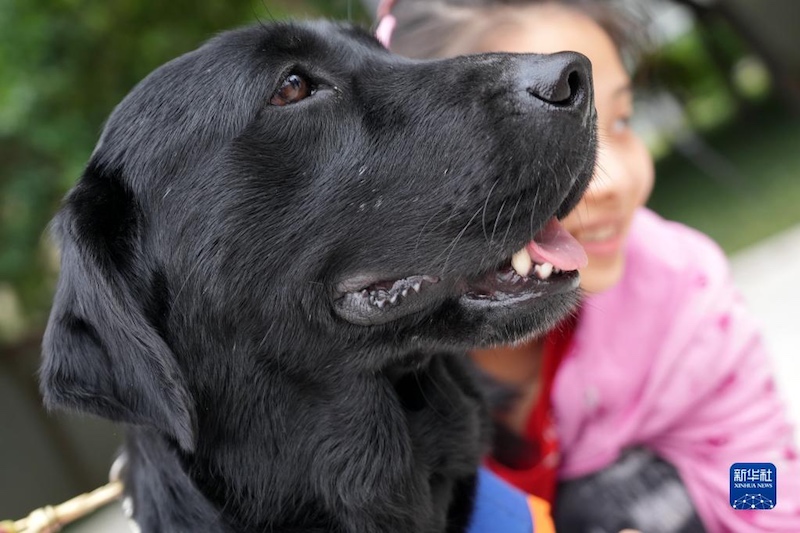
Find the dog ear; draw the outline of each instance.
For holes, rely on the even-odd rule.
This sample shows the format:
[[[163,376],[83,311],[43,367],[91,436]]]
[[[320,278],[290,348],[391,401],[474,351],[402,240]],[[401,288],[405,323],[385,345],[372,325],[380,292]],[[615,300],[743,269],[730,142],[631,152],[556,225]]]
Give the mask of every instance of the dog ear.
[[[61,270],[53,306],[44,338],[41,386],[46,406],[75,409],[118,421],[153,426],[175,440],[186,452],[194,449],[194,414],[191,401],[175,357],[165,341],[146,317],[139,282],[141,275],[134,263],[142,257],[137,244],[141,221],[133,196],[117,173],[104,171],[91,163],[81,180],[68,197],[63,208],[54,221],[53,230],[61,245]]]

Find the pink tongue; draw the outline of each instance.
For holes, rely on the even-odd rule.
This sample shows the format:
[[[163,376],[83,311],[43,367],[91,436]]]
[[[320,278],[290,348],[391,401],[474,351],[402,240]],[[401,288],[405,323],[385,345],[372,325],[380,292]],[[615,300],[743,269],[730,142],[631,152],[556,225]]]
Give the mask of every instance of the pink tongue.
[[[588,258],[582,246],[561,224],[554,216],[526,247],[531,259],[536,263],[550,263],[555,267],[565,271],[576,270],[585,267],[588,263]]]

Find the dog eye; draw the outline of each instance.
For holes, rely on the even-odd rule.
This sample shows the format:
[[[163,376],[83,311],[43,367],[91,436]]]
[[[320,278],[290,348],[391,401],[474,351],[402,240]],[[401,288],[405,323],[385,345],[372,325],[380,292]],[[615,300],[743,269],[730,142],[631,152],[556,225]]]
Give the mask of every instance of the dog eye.
[[[291,74],[284,79],[280,87],[270,99],[270,105],[283,106],[295,103],[312,95],[313,89],[310,83],[304,78],[296,74]]]

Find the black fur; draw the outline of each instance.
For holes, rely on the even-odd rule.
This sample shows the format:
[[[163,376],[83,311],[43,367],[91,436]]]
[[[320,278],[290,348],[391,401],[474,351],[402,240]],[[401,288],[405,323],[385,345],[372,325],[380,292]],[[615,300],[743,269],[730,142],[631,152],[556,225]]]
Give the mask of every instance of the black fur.
[[[595,139],[589,80],[574,101],[551,104],[534,95],[565,59],[496,54],[434,62],[414,62],[393,56],[362,30],[329,22],[254,27],[226,33],[155,71],[138,85],[113,112],[85,172],[53,222],[62,249],[62,271],[45,340],[42,385],[46,403],[92,413],[129,424],[127,490],[134,500],[135,517],[145,532],[459,532],[469,524],[477,465],[488,441],[484,400],[464,364],[464,348],[516,340],[553,323],[575,300],[574,290],[543,297],[523,306],[469,307],[461,297],[470,280],[493,271],[555,214],[564,215],[580,197],[593,168]],[[439,276],[441,290],[425,309],[373,326],[352,324],[334,310],[342,280],[364,272],[395,279],[420,273]],[[314,82],[315,95],[285,107],[269,106],[270,98],[292,71]],[[585,60],[569,56],[587,79]]]

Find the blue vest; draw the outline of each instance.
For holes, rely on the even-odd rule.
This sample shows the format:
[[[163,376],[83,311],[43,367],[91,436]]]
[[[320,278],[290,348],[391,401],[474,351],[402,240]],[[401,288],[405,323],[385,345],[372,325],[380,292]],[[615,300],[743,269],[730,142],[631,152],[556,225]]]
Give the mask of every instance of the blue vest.
[[[555,533],[549,511],[549,504],[541,499],[526,494],[512,486],[487,469],[482,467],[479,472],[475,504],[472,519],[468,533]]]

